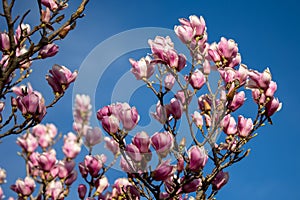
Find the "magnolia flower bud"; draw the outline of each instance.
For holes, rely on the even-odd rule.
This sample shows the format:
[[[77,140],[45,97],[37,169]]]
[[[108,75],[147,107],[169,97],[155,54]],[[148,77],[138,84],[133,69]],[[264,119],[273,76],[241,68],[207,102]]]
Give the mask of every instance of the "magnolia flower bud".
[[[152,176],[154,180],[159,181],[163,181],[170,177],[174,172],[174,166],[170,165],[170,160],[168,160],[163,162],[159,165],[158,165],[156,169],[152,172],[151,176]]]
[[[78,194],[80,199],[84,199],[85,196],[87,191],[87,188],[84,184],[80,184],[78,187]]]
[[[159,156],[163,158],[167,156],[167,155],[173,147],[174,143],[174,139],[171,133],[167,132],[161,132],[163,133],[157,132],[151,137],[151,139],[150,140],[153,147],[159,155]]]
[[[193,88],[198,90],[202,88],[202,87],[205,83],[206,82],[206,78],[205,77],[201,71],[197,69],[197,70],[194,71],[191,76],[190,83]]]
[[[237,129],[238,127],[238,133],[240,137],[246,137],[250,134],[252,129],[253,129],[253,123],[251,118],[249,118],[247,119],[240,115],[238,118],[238,124]]]
[[[168,74],[165,78],[164,81],[166,91],[167,90],[171,90],[173,87],[175,83],[175,78],[172,74]]]
[[[198,172],[204,167],[208,159],[208,156],[204,148],[204,147],[193,146],[188,150],[189,163],[188,167],[191,171]]]
[[[229,173],[227,172],[220,171],[215,177],[212,182],[212,189],[215,190],[219,190],[228,182],[229,178]]]
[[[110,134],[114,134],[118,132],[120,124],[119,123],[119,119],[114,115],[109,115],[111,116],[107,116],[102,119],[102,126],[105,131]]]

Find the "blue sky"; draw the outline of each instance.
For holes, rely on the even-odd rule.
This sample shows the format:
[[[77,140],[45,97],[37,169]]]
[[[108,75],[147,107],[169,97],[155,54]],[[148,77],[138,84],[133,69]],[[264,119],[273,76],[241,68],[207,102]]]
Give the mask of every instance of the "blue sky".
[[[271,69],[273,78],[278,84],[278,90],[276,94],[283,103],[283,109],[273,117],[274,125],[265,127],[258,131],[259,136],[248,145],[252,150],[250,155],[246,159],[230,168],[230,181],[221,191],[217,199],[248,200],[257,200],[270,199],[274,200],[289,199],[300,199],[299,185],[300,173],[300,159],[298,146],[300,139],[300,132],[298,126],[298,121],[300,112],[299,105],[299,93],[298,82],[300,70],[300,65],[298,61],[300,40],[300,15],[298,9],[300,5],[297,0],[275,1],[268,0],[262,1],[257,0],[247,1],[230,0],[208,1],[201,0],[173,1],[169,0],[163,1],[156,0],[148,1],[91,1],[87,8],[86,17],[78,21],[76,30],[72,32],[66,40],[60,42],[60,53],[55,57],[42,62],[37,62],[33,67],[34,72],[31,79],[35,88],[44,92],[46,97],[52,96],[44,78],[47,69],[55,63],[61,64],[73,69],[79,69],[84,60],[96,46],[110,37],[127,30],[144,27],[158,27],[172,29],[178,23],[177,18],[186,17],[192,14],[204,16],[208,29],[209,42],[218,41],[222,36],[234,39],[239,45],[239,49],[242,55],[242,62],[253,68],[261,71],[267,67]],[[147,52],[142,50],[127,53],[116,60],[111,64],[99,81],[96,96],[96,109],[110,102],[111,94],[107,88],[116,83],[119,77],[130,69],[128,58],[133,57],[137,59]],[[8,183],[12,184],[16,178],[24,176],[19,169],[22,164],[22,160],[16,156],[17,147],[14,136],[3,140],[0,146],[0,165],[8,170]],[[72,87],[55,109],[49,111],[45,122],[55,122],[62,133],[66,133],[72,129]],[[108,52],[121,48],[122,44],[111,46]],[[99,63],[108,55],[99,55]],[[28,21],[35,20],[34,15],[30,15]],[[13,194],[6,189],[6,196]],[[15,14],[21,9],[23,5],[15,10]],[[75,8],[70,1],[70,10]],[[141,95],[138,90],[135,95]],[[144,38],[146,42],[150,38]]]

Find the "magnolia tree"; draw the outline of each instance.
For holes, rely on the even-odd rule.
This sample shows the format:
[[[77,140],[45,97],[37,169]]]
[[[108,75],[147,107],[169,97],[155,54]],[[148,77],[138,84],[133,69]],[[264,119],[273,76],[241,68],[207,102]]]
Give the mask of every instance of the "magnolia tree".
[[[2,53],[0,77],[0,112],[5,108],[7,112],[1,117],[0,138],[15,134],[20,134],[16,142],[21,148],[21,156],[25,162],[26,176],[17,180],[10,187],[17,195],[8,199],[50,199],[57,200],[67,198],[73,188],[80,199],[215,199],[216,195],[229,180],[229,174],[225,169],[246,157],[250,151],[244,146],[256,136],[256,131],[267,122],[272,124],[271,117],[281,108],[281,103],[274,96],[277,87],[268,68],[261,72],[249,68],[242,63],[237,44],[234,40],[222,37],[218,43],[208,43],[207,27],[204,18],[192,15],[187,19],[179,19],[180,24],[174,27],[175,33],[188,50],[192,59],[188,61],[186,55],[177,52],[170,37],[157,37],[148,41],[151,51],[147,56],[139,59],[129,59],[128,66],[132,65],[131,72],[138,81],[143,81],[157,99],[156,109],[151,116],[161,124],[161,129],[148,132],[142,131],[136,133],[135,129],[141,117],[135,107],[126,103],[115,102],[109,105],[96,105],[98,110],[96,115],[102,127],[91,126],[92,107],[90,97],[83,94],[76,95],[73,111],[74,120],[73,131],[64,135],[62,149],[64,157],[59,158],[55,151],[61,148],[56,143],[61,138],[55,125],[41,123],[49,108],[58,102],[68,87],[77,78],[77,72],[72,72],[62,65],[54,65],[46,78],[54,93],[54,99],[48,105],[40,92],[34,90],[31,85],[20,85],[30,75],[32,61],[54,56],[60,48],[53,42],[65,38],[70,30],[74,29],[77,19],[81,18],[88,1],[83,0],[76,11],[68,18],[61,14],[68,8],[67,1],[59,0],[39,0],[40,22],[35,26],[24,24],[28,11],[21,16],[13,17],[12,12],[15,1],[2,0],[3,9],[1,15],[6,21],[8,31],[1,32],[0,48]],[[114,165],[120,165],[124,176],[116,179],[113,183],[109,183],[107,176]],[[256,114],[252,117],[241,109],[248,96],[248,101],[256,105]],[[93,154],[93,147],[103,141],[110,154]],[[74,161],[84,145],[88,149],[88,153],[80,163]],[[184,118],[188,126],[184,131],[184,137],[179,137],[178,129]],[[210,78],[212,73],[218,74],[217,87],[214,89]],[[6,177],[5,169],[0,169],[0,184],[4,184]],[[195,108],[190,102],[194,99],[198,100]],[[0,200],[5,197],[0,186]],[[82,182],[78,185],[73,185],[76,179]],[[113,157],[112,161],[108,161],[107,156]],[[185,142],[190,138],[191,144]]]

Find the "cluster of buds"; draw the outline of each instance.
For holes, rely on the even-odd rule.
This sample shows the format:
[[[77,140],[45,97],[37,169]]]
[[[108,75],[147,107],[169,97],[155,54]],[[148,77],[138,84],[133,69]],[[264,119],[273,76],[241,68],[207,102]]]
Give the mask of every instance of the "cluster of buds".
[[[11,186],[12,190],[24,199],[29,196],[34,192],[36,182],[43,182],[45,185],[45,191],[48,196],[54,199],[63,199],[67,194],[66,188],[69,188],[77,178],[77,172],[75,169],[75,163],[73,159],[77,156],[81,148],[77,136],[71,133],[64,137],[64,142],[63,151],[66,157],[62,160],[57,159],[56,151],[53,148],[57,133],[57,129],[54,124],[39,124],[33,127],[31,132],[28,132],[17,139],[17,143],[22,149],[22,155],[26,161],[28,172],[28,176],[23,180],[17,180],[15,185]],[[39,147],[42,149],[41,153],[37,151]]]
[[[131,106],[127,103],[115,103],[117,104],[112,104],[104,107],[98,110],[97,113],[97,117],[99,121],[101,121],[103,129],[108,133],[110,134],[114,134],[118,132],[118,131],[122,129],[127,132],[132,130],[137,124],[139,120],[140,117],[135,107],[129,107]],[[122,128],[120,127],[120,123],[122,123]]]

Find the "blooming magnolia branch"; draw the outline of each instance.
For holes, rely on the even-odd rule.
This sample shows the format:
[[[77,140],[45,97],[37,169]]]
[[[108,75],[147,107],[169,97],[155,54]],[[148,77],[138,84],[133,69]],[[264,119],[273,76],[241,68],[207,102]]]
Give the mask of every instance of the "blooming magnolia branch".
[[[73,131],[63,137],[63,158],[57,158],[55,146],[60,137],[54,124],[39,124],[46,113],[46,109],[53,106],[63,95],[68,86],[77,78],[77,72],[72,72],[63,66],[54,65],[46,78],[55,95],[55,100],[46,107],[42,94],[32,89],[30,84],[19,87],[9,83],[3,85],[17,95],[11,99],[12,113],[0,126],[0,130],[14,120],[14,127],[1,135],[1,137],[27,129],[26,133],[18,137],[17,143],[23,150],[18,154],[25,160],[26,178],[17,180],[10,188],[17,193],[19,199],[49,199],[62,200],[69,195],[71,187],[78,176],[77,166],[83,181],[77,187],[79,199],[95,200],[132,199],[137,200],[142,198],[171,200],[182,199],[212,200],[229,180],[229,173],[224,170],[243,159],[251,152],[243,146],[257,136],[256,131],[267,122],[272,124],[272,117],[281,107],[281,102],[274,96],[278,85],[273,81],[269,68],[261,72],[250,69],[242,63],[236,41],[222,37],[218,43],[209,44],[206,24],[203,18],[192,15],[187,19],[179,19],[180,25],[174,27],[175,33],[190,51],[192,59],[189,64],[185,55],[178,53],[170,37],[158,37],[148,41],[152,53],[139,60],[130,59],[131,71],[137,80],[142,80],[157,98],[156,109],[151,116],[161,124],[161,129],[148,134],[144,131],[138,132],[131,138],[127,135],[134,130],[140,119],[137,108],[126,103],[119,102],[104,106],[97,111],[97,118],[107,135],[104,139],[100,127],[94,127],[89,123],[92,112],[90,97],[83,95],[76,95],[73,111]],[[27,37],[40,30],[42,39],[47,37],[51,42],[40,48],[39,56],[25,59],[27,64],[34,60],[57,54],[57,46],[53,44],[57,35],[63,38],[62,31],[69,31],[77,18],[81,16],[87,1],[83,1],[79,8],[66,23],[67,28],[62,26],[54,31],[52,26],[63,19],[58,13],[65,8],[65,1],[50,1],[42,0],[40,7],[45,6],[47,10],[41,10],[41,19],[44,25],[35,27],[31,33],[28,26],[19,27],[20,31],[15,37],[13,28],[7,33],[1,34],[1,46],[4,57],[8,55],[8,66],[15,62],[10,60],[18,55],[13,51],[23,46],[18,38],[28,39],[30,44],[34,44]],[[128,177],[117,178],[111,188],[106,174],[117,161]],[[247,94],[252,94],[253,103],[257,108],[256,116],[248,117],[243,116],[240,108],[245,104]],[[114,160],[108,163],[106,154],[93,155],[93,147],[104,141]],[[75,159],[81,150],[83,143],[88,149],[88,155],[76,166]],[[188,127],[184,138],[179,137],[178,130],[185,117]],[[217,89],[213,91],[210,78],[212,71],[219,74]],[[4,17],[11,19],[5,15],[10,14],[14,1],[9,4],[4,0]],[[16,112],[20,110],[26,121],[18,125]],[[6,172],[0,168],[0,185],[5,182]],[[192,107],[191,101],[196,98],[199,107]],[[187,137],[191,137],[193,142],[187,145]],[[4,107],[4,103],[0,102],[0,112]],[[0,200],[4,196],[0,186]],[[174,89],[177,83],[179,90]],[[46,30],[53,31],[49,35]],[[35,51],[37,44],[31,52]]]
[[[53,100],[49,105],[45,105],[45,101],[41,93],[32,89],[31,85],[25,86],[17,86],[29,77],[32,72],[31,66],[33,61],[54,56],[58,53],[60,47],[53,42],[65,38],[69,32],[75,28],[77,19],[82,18],[86,6],[89,0],[82,0],[76,11],[68,19],[64,20],[65,16],[62,12],[67,9],[68,5],[66,0],[45,0],[37,1],[40,9],[40,23],[31,28],[29,24],[23,24],[31,10],[26,11],[22,16],[13,17],[12,12],[15,5],[15,1],[2,0],[3,13],[0,15],[5,19],[8,32],[0,32],[0,48],[1,52],[0,71],[0,92],[1,104],[0,113],[6,107],[11,107],[11,113],[4,122],[1,115],[0,125],[0,129],[3,133],[0,134],[0,139],[12,134],[18,134],[31,127],[39,123],[44,117],[46,113],[46,109],[55,105],[64,94],[69,85],[77,78],[77,72],[72,72],[64,66],[54,65],[46,77],[49,84],[52,88],[55,95]],[[5,100],[12,91],[18,96],[12,98],[10,103]],[[19,122],[18,118],[17,110],[20,110],[24,118],[23,122]],[[39,38],[35,42],[33,38]]]

